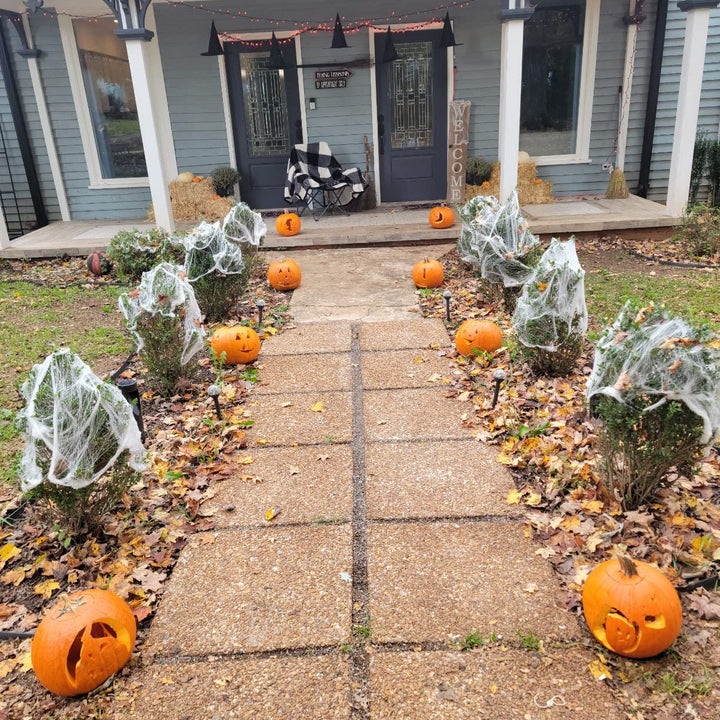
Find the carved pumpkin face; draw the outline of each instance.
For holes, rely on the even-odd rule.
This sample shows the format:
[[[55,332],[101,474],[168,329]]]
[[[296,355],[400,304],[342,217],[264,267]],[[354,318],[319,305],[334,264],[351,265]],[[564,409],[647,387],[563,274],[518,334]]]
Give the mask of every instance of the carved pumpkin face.
[[[455,220],[453,211],[451,208],[443,206],[437,206],[430,211],[429,218],[429,222],[432,227],[439,228],[447,228],[453,226]]]
[[[258,357],[260,349],[260,340],[256,332],[251,328],[239,325],[238,326],[218,328],[213,334],[211,341],[211,347],[218,357],[224,352],[226,353],[225,364],[248,364]]]
[[[475,351],[483,351],[492,352],[502,346],[502,332],[498,325],[491,321],[470,319],[461,324],[456,333],[455,344],[457,350],[461,355],[468,356],[475,354]]]
[[[412,277],[417,288],[434,288],[439,286],[443,282],[444,276],[444,270],[442,265],[438,260],[426,258],[416,263],[413,268]]]
[[[301,226],[301,221],[298,215],[294,213],[283,213],[276,218],[276,231],[282,236],[293,236],[299,233]]]
[[[290,259],[273,262],[268,269],[268,280],[271,286],[278,290],[289,290],[297,288],[300,284],[301,280],[301,271],[296,262]]]
[[[624,558],[614,558],[596,567],[587,577],[582,594],[583,609],[588,626],[595,637],[607,648],[618,654],[633,658],[645,658],[657,655],[670,647],[679,634],[682,626],[682,609],[678,595],[672,584],[661,571],[649,564]]]
[[[97,687],[125,665],[131,655],[135,640],[136,630],[135,618],[127,604],[115,594],[98,588],[74,593],[66,596],[48,612],[39,625],[31,644],[31,657],[34,671],[41,684],[53,693],[64,696],[73,696],[89,692]]]

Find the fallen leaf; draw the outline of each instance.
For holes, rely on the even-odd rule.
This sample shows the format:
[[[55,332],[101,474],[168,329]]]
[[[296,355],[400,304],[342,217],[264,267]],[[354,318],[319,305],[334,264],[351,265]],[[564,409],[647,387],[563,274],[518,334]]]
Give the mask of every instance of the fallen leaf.
[[[278,505],[273,507],[272,507],[266,512],[264,517],[266,521],[270,521],[274,519],[281,512],[282,506]]]
[[[45,599],[49,599],[52,595],[54,591],[60,589],[60,584],[54,580],[50,579],[40,583],[34,587],[34,593],[41,595]]]
[[[311,407],[311,411],[316,412],[324,412],[325,408],[324,402],[320,401],[318,402],[317,402]]]
[[[237,463],[243,465],[247,465],[251,464],[255,461],[254,460],[253,456],[249,455],[248,456],[244,456],[238,457]]]

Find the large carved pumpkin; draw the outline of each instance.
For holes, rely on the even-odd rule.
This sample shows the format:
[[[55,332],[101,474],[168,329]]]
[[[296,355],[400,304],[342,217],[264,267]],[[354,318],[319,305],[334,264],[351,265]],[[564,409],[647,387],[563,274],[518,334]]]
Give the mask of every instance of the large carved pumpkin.
[[[443,282],[444,276],[444,270],[442,265],[438,260],[425,258],[414,265],[412,274],[413,280],[417,288],[434,288],[439,286]]]
[[[677,592],[671,583],[661,571],[649,564],[623,557],[609,560],[596,567],[588,576],[584,584],[582,597],[583,609],[588,626],[595,637],[607,648],[621,655],[633,658],[645,658],[657,655],[670,647],[679,634],[682,626],[682,608]]]
[[[498,325],[491,321],[470,319],[462,323],[456,332],[455,345],[459,354],[466,356],[474,355],[476,351],[492,352],[502,346],[502,332]]]
[[[136,635],[136,622],[131,609],[120,597],[108,591],[97,589],[91,589],[66,595],[45,616],[37,628],[31,647],[31,659],[36,676],[42,685],[52,692],[64,696],[72,696],[86,693],[96,688],[125,665],[131,655]]]
[[[276,218],[276,231],[282,236],[293,236],[299,233],[301,226],[301,221],[299,216],[294,213],[283,213]]]
[[[220,357],[221,353],[225,351],[225,364],[248,364],[258,357],[260,349],[260,339],[256,332],[251,328],[241,325],[229,327],[221,327],[215,330],[211,339],[211,346],[217,357]]]
[[[438,206],[431,209],[429,216],[429,222],[432,227],[439,228],[447,228],[452,226],[455,220],[453,211],[451,208],[443,206]]]
[[[291,290],[296,288],[300,285],[301,279],[301,271],[296,262],[290,259],[272,262],[268,269],[268,280],[271,286],[278,290]]]

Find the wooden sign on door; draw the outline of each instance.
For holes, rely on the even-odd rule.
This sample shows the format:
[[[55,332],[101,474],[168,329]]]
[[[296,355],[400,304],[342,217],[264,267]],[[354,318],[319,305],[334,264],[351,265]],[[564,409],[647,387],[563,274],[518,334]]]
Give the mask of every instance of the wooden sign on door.
[[[449,110],[449,150],[448,154],[447,199],[448,203],[465,204],[465,188],[467,153],[467,149],[469,137],[469,119],[470,101],[466,100],[450,101]]]

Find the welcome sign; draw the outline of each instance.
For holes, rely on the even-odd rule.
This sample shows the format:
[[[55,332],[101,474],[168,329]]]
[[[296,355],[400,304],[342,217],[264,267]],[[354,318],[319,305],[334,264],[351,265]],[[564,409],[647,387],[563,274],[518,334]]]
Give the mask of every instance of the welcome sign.
[[[461,204],[465,202],[465,189],[467,154],[467,149],[469,137],[469,117],[470,101],[466,100],[450,101],[449,110],[449,141],[447,185],[448,189],[447,200],[452,203]]]

